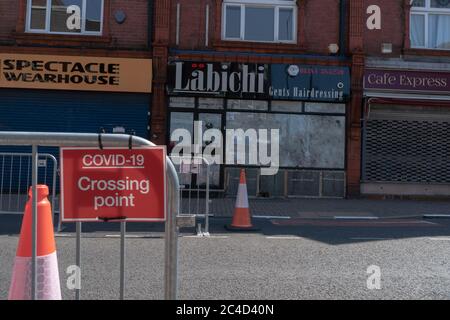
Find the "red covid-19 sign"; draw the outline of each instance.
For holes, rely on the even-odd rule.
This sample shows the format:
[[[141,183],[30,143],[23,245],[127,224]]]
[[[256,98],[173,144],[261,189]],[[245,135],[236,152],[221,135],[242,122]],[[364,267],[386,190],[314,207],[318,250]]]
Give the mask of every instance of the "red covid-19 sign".
[[[61,148],[61,216],[63,222],[73,222],[80,221],[84,222],[117,220],[150,222],[165,221],[166,215],[166,183],[165,179],[166,165],[166,152],[165,147],[142,147],[133,149],[123,148],[106,149],[88,148]]]

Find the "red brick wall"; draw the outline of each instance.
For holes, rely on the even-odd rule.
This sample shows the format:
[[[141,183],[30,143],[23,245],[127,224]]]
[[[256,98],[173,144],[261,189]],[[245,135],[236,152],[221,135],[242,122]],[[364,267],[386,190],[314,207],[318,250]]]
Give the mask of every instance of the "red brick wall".
[[[12,32],[14,32],[16,28],[16,21],[18,20],[19,2],[17,1],[0,1],[0,43],[6,40],[10,40]]]
[[[248,51],[260,47],[256,42],[249,46],[249,42],[242,43],[242,47],[235,42],[221,41],[221,31],[222,0],[204,0],[174,0],[171,4],[171,26],[170,47],[176,47],[176,20],[177,4],[180,3],[180,40],[178,48],[181,49],[196,50],[205,49],[205,41],[206,5],[209,4],[210,10],[209,33],[209,47],[212,48],[216,45],[223,47],[229,47],[237,50]],[[339,0],[299,0],[298,23],[299,34],[298,35],[299,40],[297,45],[277,44],[278,50],[293,51],[305,51],[315,53],[328,54],[328,44],[339,42]],[[264,51],[271,51],[271,45],[261,45]]]
[[[199,0],[195,1],[189,0],[176,0],[171,2],[171,21],[170,19],[171,29],[170,42],[171,46],[175,46],[176,40],[177,6],[178,2],[180,5],[180,26],[179,30],[180,38],[180,44],[179,48],[188,49],[199,49],[204,47],[205,39],[205,25],[206,5],[209,4],[210,10],[210,22],[209,26],[210,36],[214,33],[214,22],[216,18],[215,13],[215,1],[207,0]]]
[[[57,45],[67,46],[97,48],[140,49],[146,49],[149,43],[148,36],[148,0],[105,0],[104,25],[103,39],[99,41],[94,37],[83,39],[79,43],[77,36],[51,36],[32,34],[34,35],[22,34],[25,27],[25,6],[26,0],[20,0],[12,1],[0,0],[0,43],[12,42],[16,42],[21,45],[25,45],[38,42],[52,46]],[[121,25],[117,23],[114,18],[114,12],[119,9],[124,11],[127,16],[126,21]]]
[[[370,30],[364,25],[364,43],[365,51],[368,56],[388,56],[386,57],[398,56],[401,54],[403,47],[405,31],[405,13],[407,9],[404,5],[404,0],[391,0],[387,1],[383,0],[364,0],[364,10],[365,16],[364,23],[365,24],[369,16],[366,12],[366,9],[371,5],[378,5],[381,9],[381,30]],[[390,55],[382,54],[381,49],[382,43],[392,43],[393,49],[393,53]]]
[[[111,5],[111,18],[109,22],[110,26],[110,34],[116,42],[118,47],[143,48],[147,47],[148,42],[148,0],[114,0]],[[116,23],[113,17],[114,12],[119,9],[124,11],[127,15],[127,20],[121,25]]]
[[[306,1],[306,6],[304,15],[305,17],[305,46],[308,51],[326,54],[328,53],[328,45],[331,43],[339,44],[339,15],[340,11],[339,4],[339,0],[320,0],[316,1]]]

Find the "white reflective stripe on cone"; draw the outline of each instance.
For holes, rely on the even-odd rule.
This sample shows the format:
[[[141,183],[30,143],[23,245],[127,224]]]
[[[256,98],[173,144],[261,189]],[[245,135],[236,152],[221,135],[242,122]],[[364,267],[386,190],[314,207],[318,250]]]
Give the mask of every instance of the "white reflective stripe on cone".
[[[61,294],[60,281],[58,267],[57,256],[56,251],[51,254],[37,257],[37,300],[62,300]],[[16,257],[15,260],[8,300],[31,300],[31,257]]]
[[[239,184],[238,190],[238,194],[235,207],[240,208],[247,208],[249,207],[247,191],[247,187],[246,184]]]

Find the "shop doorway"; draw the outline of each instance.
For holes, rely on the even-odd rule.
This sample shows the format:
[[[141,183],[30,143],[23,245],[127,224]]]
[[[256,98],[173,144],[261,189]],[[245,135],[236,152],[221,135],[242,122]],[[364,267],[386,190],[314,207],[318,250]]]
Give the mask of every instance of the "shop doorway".
[[[391,104],[372,104],[364,122],[362,162],[362,176],[361,193],[366,194],[438,196],[448,196],[450,192],[450,165],[448,159],[450,144],[448,137],[450,125],[450,111],[440,106],[417,106],[399,105]]]
[[[181,128],[186,129],[191,134],[192,144],[194,140],[194,121],[202,121],[203,132],[209,129],[218,129],[222,132],[224,147],[227,143],[226,130],[279,130],[280,139],[278,172],[274,175],[264,176],[260,174],[260,165],[241,165],[236,161],[212,168],[213,175],[211,183],[213,189],[219,188],[226,195],[235,196],[238,188],[240,168],[245,168],[247,172],[247,185],[249,196],[258,197],[317,197],[341,198],[345,196],[345,122],[346,106],[342,103],[307,103],[296,101],[274,101],[173,96],[169,98],[168,112],[169,116],[168,141],[174,130]],[[208,145],[209,141],[202,141],[203,149]],[[246,159],[249,159],[249,150],[246,146]],[[236,147],[237,140],[232,144]]]
[[[177,111],[179,110],[170,112],[169,123],[169,128],[170,126],[168,141],[170,141],[170,137],[176,129],[185,129],[189,131],[192,139],[190,143],[194,144],[194,121],[202,121],[202,132],[211,129],[216,129],[221,131],[224,137],[224,113],[220,111],[211,112],[197,111]],[[210,169],[210,189],[223,189],[224,174],[223,173],[223,165],[217,164],[211,164]],[[206,141],[202,138],[202,154],[205,149],[212,141]],[[201,185],[204,181],[197,181],[197,177],[191,181],[193,185]]]

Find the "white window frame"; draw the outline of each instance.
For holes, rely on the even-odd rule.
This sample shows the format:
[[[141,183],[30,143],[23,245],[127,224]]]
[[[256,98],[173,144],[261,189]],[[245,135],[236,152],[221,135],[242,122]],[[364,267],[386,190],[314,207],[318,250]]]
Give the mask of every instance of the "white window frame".
[[[411,25],[412,15],[420,15],[424,16],[424,46],[414,46],[413,47],[411,43],[411,48],[423,49],[436,50],[443,50],[448,51],[450,49],[442,48],[431,48],[429,45],[429,15],[435,14],[442,15],[450,15],[450,9],[444,8],[431,8],[431,0],[425,0],[425,7],[418,7],[412,6],[410,12],[410,40],[412,37],[412,30]]]
[[[257,42],[268,43],[286,43],[293,44],[297,43],[297,20],[298,10],[297,1],[293,0],[290,4],[288,1],[272,0],[224,0],[222,7],[222,39],[229,41]],[[274,41],[254,40],[245,40],[245,7],[260,8],[275,8],[274,27]],[[293,38],[292,40],[279,40],[279,9],[293,9],[293,24],[292,28]],[[226,37],[227,7],[240,7],[241,18],[240,25],[240,37],[238,38]]]
[[[88,0],[83,0],[82,16],[81,23],[81,32],[55,32],[50,30],[51,22],[51,4],[52,0],[46,0],[46,16],[45,29],[31,29],[32,0],[27,0],[27,4],[26,25],[25,31],[28,33],[51,34],[64,35],[84,35],[97,36],[103,34],[104,12],[105,0],[102,0],[101,13],[100,19],[101,22],[100,27],[100,31],[86,31],[86,19],[83,17],[86,17],[86,11],[87,7],[86,4]]]

